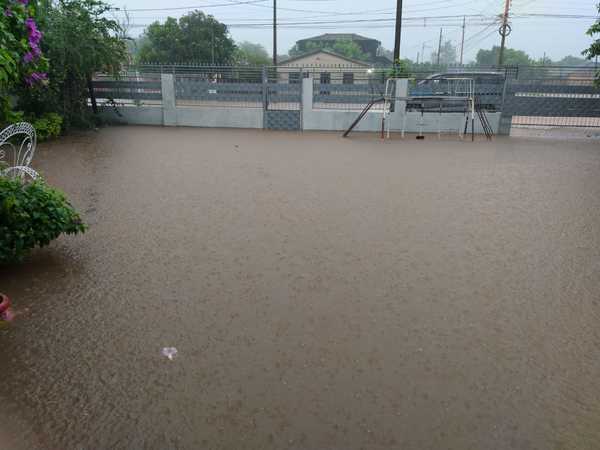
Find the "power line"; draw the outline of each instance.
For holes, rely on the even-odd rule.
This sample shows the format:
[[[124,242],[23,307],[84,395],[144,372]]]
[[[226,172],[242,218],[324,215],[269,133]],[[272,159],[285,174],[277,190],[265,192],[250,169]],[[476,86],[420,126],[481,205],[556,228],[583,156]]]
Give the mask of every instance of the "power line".
[[[165,11],[188,10],[207,8],[218,7],[232,6],[247,5],[253,5],[259,3],[265,2],[267,0],[247,0],[243,1],[233,1],[228,3],[216,4],[211,4],[195,6],[176,7],[156,8],[149,8],[127,9],[128,12],[142,12]],[[115,11],[120,11],[122,8],[114,7],[109,9]]]

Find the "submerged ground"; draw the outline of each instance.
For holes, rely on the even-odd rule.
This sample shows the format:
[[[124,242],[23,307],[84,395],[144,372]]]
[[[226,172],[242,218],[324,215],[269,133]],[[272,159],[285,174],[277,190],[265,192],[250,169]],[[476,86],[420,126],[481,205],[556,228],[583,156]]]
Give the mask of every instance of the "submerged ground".
[[[527,449],[594,449],[600,441],[600,147],[597,142],[502,139],[490,143],[407,139],[383,142],[373,135],[356,135],[347,141],[334,134],[139,127],[116,127],[42,145],[33,164],[53,184],[65,190],[91,226],[86,236],[63,238],[19,265],[0,269],[0,290],[10,296],[21,314],[14,326],[0,331],[0,439],[11,448],[70,449]],[[163,347],[176,347],[179,353],[172,362],[160,354]]]

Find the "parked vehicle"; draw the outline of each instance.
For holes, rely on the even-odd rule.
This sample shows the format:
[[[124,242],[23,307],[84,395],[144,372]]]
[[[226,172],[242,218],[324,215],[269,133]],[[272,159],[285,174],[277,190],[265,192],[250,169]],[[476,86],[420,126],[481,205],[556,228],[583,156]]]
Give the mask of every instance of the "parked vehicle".
[[[482,108],[491,111],[497,111],[501,102],[506,76],[504,72],[453,72],[433,74],[417,82],[411,90],[411,96],[420,97],[455,96],[460,97],[469,95],[471,89],[469,80],[473,80],[473,88],[474,94]],[[409,103],[408,108],[414,110],[441,110],[445,112],[452,112],[464,110],[463,104],[453,105],[447,102],[443,105],[433,100]]]

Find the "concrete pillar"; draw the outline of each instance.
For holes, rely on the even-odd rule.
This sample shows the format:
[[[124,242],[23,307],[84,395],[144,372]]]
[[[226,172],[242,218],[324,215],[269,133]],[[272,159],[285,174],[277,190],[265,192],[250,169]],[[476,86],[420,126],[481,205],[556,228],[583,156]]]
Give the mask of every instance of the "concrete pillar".
[[[408,97],[408,79],[397,79],[396,86],[395,97]],[[403,116],[406,112],[406,101],[402,100],[395,100],[394,111],[395,116]]]
[[[162,99],[163,117],[163,126],[177,126],[177,117],[175,93],[175,82],[173,74],[162,74],[161,77]]]
[[[312,113],[313,107],[313,80],[312,76],[307,78],[302,78],[302,124],[304,130],[305,119],[308,115]]]

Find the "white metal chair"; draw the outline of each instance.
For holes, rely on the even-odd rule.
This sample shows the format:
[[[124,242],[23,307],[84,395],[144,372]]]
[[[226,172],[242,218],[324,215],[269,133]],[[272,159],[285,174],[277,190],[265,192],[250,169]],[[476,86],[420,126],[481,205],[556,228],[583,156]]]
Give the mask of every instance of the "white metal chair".
[[[0,132],[0,175],[16,178],[24,179],[29,178],[33,180],[37,179],[39,175],[34,170],[29,167],[35,152],[37,142],[37,138],[35,130],[31,124],[25,122],[21,122],[9,126]]]

